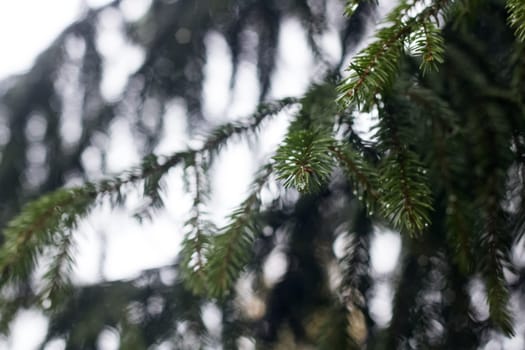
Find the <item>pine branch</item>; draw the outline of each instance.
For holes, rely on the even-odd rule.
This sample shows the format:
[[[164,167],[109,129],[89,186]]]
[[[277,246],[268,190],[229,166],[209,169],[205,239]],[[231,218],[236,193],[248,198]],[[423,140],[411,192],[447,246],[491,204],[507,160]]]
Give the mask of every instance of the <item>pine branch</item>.
[[[96,197],[88,193],[83,189],[63,189],[43,197],[25,206],[21,214],[10,222],[4,231],[5,242],[0,253],[0,273],[2,277],[0,281],[0,289],[7,287],[16,287],[17,284],[26,282],[32,275],[40,258],[47,252],[51,252],[51,262],[44,275],[43,285],[35,300],[40,306],[45,306],[44,300],[49,300],[53,306],[57,307],[69,282],[68,274],[73,264],[71,249],[72,245],[72,233],[76,228],[78,220],[87,215],[94,204]]]
[[[275,162],[274,166],[279,179],[284,181],[284,186],[296,188],[299,192],[314,192],[320,189],[327,181],[331,175],[334,163],[330,150],[334,143],[332,138],[327,132],[300,129],[291,127],[289,132],[282,144],[277,151],[274,157]]]
[[[217,128],[199,149],[175,153],[167,157],[152,155],[146,157],[142,164],[111,178],[72,189],[61,189],[44,196],[26,205],[18,216],[10,222],[4,232],[5,242],[0,251],[0,288],[9,283],[16,283],[29,279],[40,257],[44,255],[46,249],[57,245],[62,248],[52,258],[50,268],[44,276],[46,281],[44,289],[51,300],[58,300],[54,293],[64,289],[68,279],[64,274],[73,263],[69,251],[72,241],[72,233],[76,228],[79,220],[86,216],[99,199],[109,197],[116,206],[124,202],[126,185],[143,182],[144,195],[150,198],[149,207],[156,208],[162,206],[161,190],[163,176],[176,165],[190,163],[198,154],[214,154],[235,135],[241,135],[251,131],[255,131],[267,116],[275,114],[287,106],[297,102],[292,97],[263,105],[246,121],[230,123]]]
[[[281,100],[260,105],[255,113],[244,120],[228,123],[215,128],[206,139],[200,148],[175,153],[167,157],[163,156],[151,155],[145,158],[143,164],[115,177],[96,183],[91,183],[84,186],[89,190],[96,193],[113,194],[120,194],[120,188],[127,184],[145,180],[144,186],[145,186],[144,192],[150,196],[154,196],[157,204],[161,200],[156,191],[161,187],[161,182],[162,176],[172,168],[180,164],[191,163],[197,154],[207,154],[211,160],[213,155],[217,154],[233,137],[247,134],[247,133],[256,131],[267,117],[274,115],[281,111],[286,107],[297,103],[297,99],[293,98],[286,98]],[[117,200],[117,204],[121,204],[122,200]]]
[[[280,112],[286,107],[296,104],[300,101],[295,98],[285,98],[277,101],[260,104],[255,113],[254,113],[249,117],[242,121],[228,123],[218,127],[210,134],[203,145],[202,150],[210,153],[210,157],[218,153],[226,143],[228,141],[235,136],[244,135],[248,133],[257,131],[261,125],[269,116],[273,116]]]
[[[300,100],[301,108],[295,120],[290,126],[289,130],[308,129],[318,129],[327,130],[332,129],[335,117],[336,117],[339,111],[338,106],[333,102],[337,97],[337,92],[335,83],[332,77],[328,76],[321,84],[314,83]]]
[[[515,30],[515,34],[518,39],[525,42],[525,3],[521,0],[507,0],[506,5],[507,9],[509,13],[509,17],[508,19],[509,23]]]
[[[52,308],[54,313],[58,310],[70,291],[71,287],[70,275],[74,263],[73,252],[74,248],[73,235],[72,231],[61,232],[55,245],[55,247],[50,247],[53,252],[52,257],[53,257],[46,272],[43,277],[44,285],[39,295],[41,300],[49,300],[49,305],[44,304],[43,306],[49,309]]]
[[[438,65],[444,62],[444,41],[439,28],[432,22],[426,21],[421,23],[421,28],[417,31],[413,33],[409,40],[412,42],[412,52],[413,54],[422,58],[420,68],[424,74],[430,71],[437,71]]]
[[[2,276],[0,287],[9,282],[19,282],[29,278],[34,269],[38,259],[46,247],[51,247],[55,245],[55,233],[57,232],[61,235],[66,235],[76,228],[78,220],[88,214],[97,197],[84,189],[64,189],[52,193],[26,205],[19,216],[12,220],[4,231],[5,242],[0,253],[0,272]]]
[[[431,128],[433,147],[428,158],[436,176],[440,180],[436,183],[441,186],[446,196],[446,223],[448,240],[454,253],[454,259],[461,271],[466,274],[471,271],[473,266],[472,247],[473,220],[468,215],[471,211],[471,204],[460,196],[461,191],[458,187],[457,180],[462,178],[461,170],[464,159],[459,157],[456,150],[465,147],[458,142],[458,137],[462,138],[459,132],[461,128],[459,124],[460,118],[447,102],[430,89],[414,85],[407,89],[406,94],[410,101],[420,108],[420,114],[424,116],[429,115],[432,123]]]
[[[371,215],[379,200],[379,189],[377,173],[365,159],[348,145],[338,145],[330,147],[330,151],[334,154],[334,156],[339,162],[342,168],[345,170],[353,184],[353,193],[369,210]]]
[[[432,202],[431,191],[427,184],[426,171],[418,157],[402,140],[413,139],[404,134],[410,129],[408,125],[404,125],[399,115],[396,120],[391,112],[381,109],[380,114],[380,122],[378,126],[377,136],[380,141],[379,147],[383,149],[385,156],[381,163],[380,170],[381,197],[383,202],[381,209],[384,216],[397,228],[413,236],[423,231],[430,223],[429,213],[432,209]]]
[[[387,15],[386,20],[390,25],[378,30],[376,34],[376,40],[354,56],[348,68],[350,74],[338,87],[340,94],[339,101],[348,105],[354,104],[359,108],[372,102],[376,94],[390,87],[398,71],[399,62],[404,52],[405,45],[410,44],[411,36],[414,41],[414,53],[423,55],[422,66],[423,71],[437,67],[437,63],[443,62],[443,40],[436,25],[433,21],[437,21],[437,15],[448,6],[449,0],[440,0],[425,8],[416,15],[410,15],[418,1],[410,2],[404,0]]]
[[[377,40],[368,46],[362,51],[355,56],[349,66],[350,75],[340,84],[339,89],[340,94],[339,101],[347,101],[347,104],[354,104],[358,107],[368,104],[377,93],[390,85],[398,69],[398,63],[401,57],[403,48],[403,43],[402,38],[409,33],[408,27],[395,30],[397,28],[393,26],[381,30],[376,34]]]
[[[509,293],[503,271],[505,267],[511,269],[511,264],[508,259],[509,255],[509,248],[504,238],[504,234],[501,228],[503,223],[499,218],[502,216],[497,194],[497,179],[494,174],[488,178],[486,184],[488,190],[488,194],[484,201],[484,210],[485,224],[480,239],[480,247],[483,252],[480,265],[485,281],[487,289],[487,299],[491,319],[500,330],[507,336],[513,336],[515,333],[512,314],[508,306],[509,297]]]
[[[234,284],[251,256],[252,248],[252,243],[260,231],[257,223],[261,203],[259,193],[262,188],[265,184],[272,171],[271,166],[265,165],[255,178],[249,195],[231,215],[229,224],[224,227],[219,234],[213,237],[211,243],[211,248],[207,257],[207,263],[206,267],[208,279],[207,284],[208,292],[211,297],[223,298],[230,293]]]
[[[210,234],[217,231],[212,223],[207,220],[202,208],[205,205],[204,200],[208,198],[209,192],[209,188],[207,180],[207,171],[208,167],[203,159],[196,156],[191,166],[191,170],[193,170],[194,188],[192,192],[194,197],[193,203],[191,211],[191,216],[185,224],[188,230],[182,243],[180,267],[184,283],[196,294],[201,294],[205,291],[207,279],[206,270],[207,255],[210,248]]]
[[[362,291],[362,280],[368,278],[369,260],[370,236],[372,232],[371,223],[363,210],[359,210],[354,219],[354,226],[351,233],[346,233],[345,242],[345,255],[338,261],[342,274],[342,279],[340,288],[340,294],[344,304],[359,308],[365,307],[364,294],[367,291]]]
[[[150,176],[145,177],[142,182],[143,189],[142,194],[146,202],[133,216],[141,222],[145,219],[151,220],[156,211],[164,207],[164,203],[162,198],[162,194],[165,185],[163,181],[164,173],[162,172],[152,172]],[[158,157],[154,155],[149,155],[143,159],[141,167],[143,169],[149,168],[154,169],[160,166]]]
[[[424,230],[430,224],[429,212],[432,208],[431,203],[431,192],[426,182],[424,175],[425,170],[417,159],[415,154],[409,151],[402,152],[404,153],[388,157],[382,165],[380,181],[384,190],[381,194],[384,201],[384,205],[382,209],[384,216],[389,219],[395,227],[411,235],[416,235]]]

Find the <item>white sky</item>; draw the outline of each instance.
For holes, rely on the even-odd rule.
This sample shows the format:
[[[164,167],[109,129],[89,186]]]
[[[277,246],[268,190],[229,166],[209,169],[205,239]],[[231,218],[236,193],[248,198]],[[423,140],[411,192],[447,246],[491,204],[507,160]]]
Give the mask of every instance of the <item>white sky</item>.
[[[43,1],[33,0],[1,0],[0,5],[0,42],[2,50],[0,61],[0,79],[9,74],[22,72],[30,67],[36,55],[48,46],[67,24],[75,19],[80,10],[81,0],[47,0]]]
[[[182,238],[181,228],[187,206],[169,201],[165,211],[150,224],[139,226],[123,211],[112,212],[106,208],[100,209],[80,227],[78,238],[79,252],[76,271],[76,280],[85,283],[95,282],[99,277],[98,259],[101,253],[100,235],[104,235],[107,243],[106,262],[102,268],[105,278],[112,279],[132,277],[142,269],[158,266],[171,262]],[[0,79],[12,74],[20,74],[30,68],[36,56],[51,43],[64,27],[86,10],[86,6],[97,7],[109,2],[105,0],[0,0],[0,45],[3,53],[0,59]],[[227,90],[231,68],[228,61],[229,53],[225,41],[219,34],[211,33],[206,44],[212,58],[206,68],[206,80],[204,90],[204,108],[208,115],[219,123],[252,112],[258,97],[256,67],[249,63],[242,63],[238,71],[238,81],[232,93]],[[313,60],[309,53],[300,24],[292,19],[283,23],[276,76],[280,79],[271,92],[273,98],[302,94],[308,84],[309,78],[314,72]],[[119,32],[122,19],[118,13],[109,13],[103,25],[105,34],[97,45],[105,58],[104,68],[106,75],[102,84],[104,96],[110,100],[118,99],[128,76],[142,61],[141,51],[122,41]],[[220,158],[214,181],[215,196],[209,205],[217,222],[239,203],[249,183],[250,176],[255,169],[252,154],[242,147],[229,147]],[[41,340],[47,323],[45,318],[32,310],[19,314],[11,338],[3,342],[0,338],[0,349],[33,350]],[[125,119],[117,119],[111,128],[110,150],[108,156],[112,171],[122,170],[139,162],[138,155],[129,150],[134,149],[133,138]],[[400,252],[400,242],[397,233],[377,233],[372,250],[372,263],[376,274],[388,274],[394,270]],[[157,151],[164,154],[184,148],[187,141],[181,131],[184,126],[184,105],[174,100],[166,116],[167,137],[162,140]],[[286,116],[284,122],[272,124],[262,138],[261,151],[268,152],[277,145],[286,129]],[[150,0],[125,0],[121,7],[126,19],[138,18],[147,8]],[[171,198],[182,196],[180,172],[174,171],[169,176]],[[274,268],[268,262],[264,268],[273,279],[284,271],[278,251],[273,260],[278,262]],[[322,40],[336,58],[340,49],[334,37],[328,36]],[[90,150],[83,159],[98,168],[99,160],[96,150]],[[107,334],[100,340],[109,350],[115,346],[115,337]],[[63,350],[64,343],[57,341],[45,350]],[[378,309],[388,308],[390,304],[386,299]],[[233,105],[225,104],[233,95]],[[28,323],[32,331],[27,337]],[[231,172],[232,167],[236,169],[234,177]]]

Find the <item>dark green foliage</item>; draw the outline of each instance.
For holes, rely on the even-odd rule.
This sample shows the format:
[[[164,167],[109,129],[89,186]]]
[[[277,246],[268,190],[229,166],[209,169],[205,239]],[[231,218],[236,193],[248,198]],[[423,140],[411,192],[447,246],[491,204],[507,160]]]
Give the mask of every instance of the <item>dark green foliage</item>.
[[[30,278],[38,261],[50,249],[54,258],[44,276],[46,282],[43,287],[38,293],[42,301],[48,297],[52,303],[57,302],[60,294],[69,284],[67,277],[73,260],[72,254],[73,232],[80,218],[87,215],[94,202],[95,194],[82,189],[64,189],[42,197],[36,201],[30,203],[23,209],[23,214],[12,220],[4,231],[5,241],[0,259],[0,263],[2,274],[1,286],[4,287],[12,283],[16,284]]]
[[[379,122],[377,129],[378,149],[385,155],[381,162],[379,170],[380,176],[381,190],[380,194],[383,202],[382,209],[385,217],[397,228],[411,235],[415,235],[423,231],[429,224],[429,212],[432,208],[432,202],[431,193],[426,176],[427,171],[419,159],[417,154],[410,149],[411,145],[406,143],[414,129],[408,122],[406,117],[411,111],[404,106],[404,101],[392,101],[384,100],[384,107],[379,107]]]
[[[400,60],[403,55],[405,46],[410,47],[412,53],[421,57],[421,67],[424,72],[432,68],[436,68],[438,63],[443,62],[443,55],[444,49],[440,31],[436,28],[438,16],[450,2],[446,0],[433,2],[431,6],[421,6],[422,10],[417,10],[418,1],[401,0],[397,6],[390,12],[385,21],[385,27],[377,30],[375,40],[353,58],[348,69],[350,74],[339,87],[341,95],[340,100],[346,103],[354,103],[359,107],[368,105],[375,96],[382,91],[389,88],[397,74]],[[351,3],[347,6],[351,8],[356,4]],[[415,16],[413,11],[419,11]]]
[[[373,210],[378,207],[378,203],[380,199],[380,195],[378,191],[378,174],[375,168],[364,159],[357,151],[353,149],[351,145],[344,144],[336,146],[332,146],[330,149],[339,162],[340,166],[345,170],[352,182],[353,191],[353,195],[362,200],[364,205],[370,210],[370,214],[373,214]]]
[[[331,134],[331,129],[337,110],[337,106],[326,102],[335,100],[336,92],[333,82],[328,81],[322,84],[312,86],[301,101],[302,108],[299,112],[296,119],[289,127],[289,132],[274,156],[275,163],[274,167],[277,173],[278,179],[282,180],[285,187],[290,187],[305,193],[318,191],[322,186],[326,184],[333,170],[334,160],[331,153],[336,143]]]
[[[330,135],[321,131],[309,130],[291,130],[281,146],[278,150],[274,158],[276,162],[275,167],[278,174],[278,178],[283,181],[284,186],[294,188],[301,192],[312,192],[316,191],[327,182],[332,171],[333,165],[333,160],[331,156],[330,150],[333,146],[334,142]]]
[[[329,64],[317,42],[328,25],[328,1],[156,1],[142,20],[126,24],[127,37],[145,49],[146,58],[125,89],[122,103],[104,102],[100,95],[101,59],[95,44],[95,20],[102,9],[89,11],[86,18],[71,26],[41,58],[29,74],[1,92],[3,106],[10,110],[11,139],[2,149],[0,180],[9,185],[0,192],[9,209],[1,217],[4,227],[0,256],[1,326],[5,331],[18,311],[35,305],[51,318],[46,342],[64,337],[67,349],[93,349],[105,328],[119,333],[121,349],[143,349],[165,342],[176,349],[218,348],[235,349],[241,337],[253,339],[259,349],[310,346],[320,349],[478,349],[494,331],[511,337],[517,328],[511,296],[523,301],[523,267],[515,263],[512,250],[522,245],[525,217],[525,107],[524,2],[511,0],[469,1],[397,1],[375,33],[374,40],[351,58],[347,77],[339,77],[337,64]],[[133,280],[75,286],[68,280],[75,260],[75,228],[94,206],[108,200],[116,207],[126,204],[126,194],[136,190],[144,200],[133,213],[139,220],[155,220],[155,213],[164,207],[167,172],[176,167],[183,169],[186,193],[192,198],[180,254],[174,265],[166,268],[177,276],[169,282],[162,280],[162,269],[150,271]],[[232,87],[243,55],[257,58],[261,104],[250,117],[215,127],[198,146],[164,156],[152,154],[162,129],[164,108],[175,95],[184,99],[192,131],[205,122],[201,109],[206,35],[213,29],[223,35],[232,54]],[[229,216],[227,225],[217,229],[207,212],[213,164],[230,141],[242,138],[256,139],[265,122],[290,106],[297,106],[285,136],[254,177],[247,196]],[[62,189],[68,172],[81,169],[79,157],[125,105],[132,105],[133,125],[144,159],[136,168],[70,189]],[[302,96],[264,103],[272,85],[281,19],[291,15],[301,18],[313,56],[320,62],[319,75]],[[57,123],[62,109],[52,102],[60,96],[52,82],[66,56],[59,53],[68,34],[83,38],[87,50],[82,64],[83,104],[83,135],[67,152],[61,148]],[[37,187],[24,186],[21,180],[30,140],[23,135],[31,113],[42,112],[48,128],[42,141],[50,153],[50,173]],[[377,276],[370,261],[371,242],[387,228],[400,233],[402,244],[400,263],[390,276]],[[342,56],[355,49],[344,44],[358,39],[374,1],[348,1],[344,10],[351,19],[341,29]],[[377,285],[385,282],[392,290],[392,317],[387,325],[378,322],[370,308]],[[286,258],[287,269],[277,281],[266,283],[263,264],[276,251]],[[488,306],[488,319],[476,314],[468,286],[480,281]],[[200,311],[211,304],[222,312],[220,331],[207,329]],[[161,105],[153,129],[144,122],[148,98]],[[359,118],[367,118],[374,132],[367,138],[356,129]],[[242,39],[246,31],[253,31],[259,39],[255,49]],[[189,43],[173,34],[182,28],[191,32]],[[249,297],[236,288],[241,282],[249,284]],[[36,276],[38,265],[49,258],[42,276]],[[332,246],[342,241],[343,248],[337,257]],[[251,309],[243,305],[243,297],[254,301]],[[509,272],[516,275],[516,282],[509,283]],[[118,8],[118,0],[106,8]]]

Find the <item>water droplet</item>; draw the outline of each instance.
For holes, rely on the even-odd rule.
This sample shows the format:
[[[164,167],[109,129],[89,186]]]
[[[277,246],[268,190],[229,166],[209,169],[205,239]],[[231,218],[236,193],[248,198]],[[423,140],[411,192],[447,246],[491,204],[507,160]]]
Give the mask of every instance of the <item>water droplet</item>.
[[[52,303],[50,299],[47,298],[42,301],[42,307],[45,309],[49,309],[52,305]]]

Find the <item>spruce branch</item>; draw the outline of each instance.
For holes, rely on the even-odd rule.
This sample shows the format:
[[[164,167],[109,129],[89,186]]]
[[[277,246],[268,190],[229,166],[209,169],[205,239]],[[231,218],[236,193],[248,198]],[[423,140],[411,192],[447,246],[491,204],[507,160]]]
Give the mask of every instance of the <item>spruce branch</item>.
[[[354,103],[358,108],[369,103],[378,92],[391,85],[392,80],[398,69],[398,63],[401,57],[403,48],[403,43],[402,38],[409,33],[408,28],[397,29],[393,26],[381,30],[376,34],[377,40],[368,46],[354,57],[348,68],[350,72],[349,76],[340,84],[339,88],[340,96],[338,100],[350,104]]]
[[[142,194],[145,200],[145,203],[133,216],[141,222],[145,219],[151,220],[156,211],[164,207],[162,195],[165,185],[163,181],[164,173],[155,171],[150,175],[145,177],[142,181],[142,188],[143,186]],[[149,168],[154,169],[160,166],[158,157],[154,155],[149,155],[143,159],[141,167],[142,169]]]
[[[334,164],[331,151],[334,141],[329,133],[319,130],[306,130],[292,127],[282,144],[277,151],[274,157],[275,162],[274,166],[279,180],[284,180],[284,186],[296,188],[299,192],[314,192],[318,190],[326,183],[332,172]]]
[[[229,123],[217,128],[199,149],[178,152],[166,157],[153,155],[146,157],[140,166],[135,167],[116,176],[97,182],[88,183],[81,187],[70,189],[61,189],[44,196],[26,205],[18,216],[11,220],[4,231],[5,242],[0,251],[0,288],[10,283],[22,282],[30,278],[39,260],[48,248],[58,247],[54,252],[50,266],[44,276],[44,284],[42,297],[58,300],[55,294],[66,288],[68,279],[65,275],[73,262],[70,251],[73,240],[72,233],[76,228],[79,220],[88,215],[91,208],[102,198],[110,198],[115,205],[121,205],[125,199],[125,186],[142,182],[144,195],[150,199],[149,207],[155,209],[162,206],[161,190],[163,176],[172,168],[181,164],[191,163],[196,156],[204,154],[210,155],[214,154],[235,135],[241,135],[257,129],[266,117],[277,113],[287,106],[296,103],[296,99],[287,98],[276,102],[261,105],[255,113],[245,121]],[[146,212],[139,213],[139,217],[144,216]]]
[[[493,242],[487,241],[488,246],[486,247],[489,254],[489,256],[484,267],[486,287],[487,287],[487,299],[491,319],[494,323],[505,335],[510,337],[515,335],[512,313],[508,305],[509,297],[509,293],[503,273],[503,267],[500,262],[504,259],[502,251],[498,250]],[[486,234],[488,236],[492,236],[498,232],[491,232]]]
[[[338,106],[333,102],[337,97],[337,92],[335,83],[332,79],[332,77],[329,77],[319,84],[315,83],[309,88],[300,101],[301,108],[296,118],[290,127],[290,130],[299,128],[306,129],[312,128],[321,129],[332,129],[334,122],[334,118],[339,114]]]
[[[366,214],[366,210],[360,209],[356,211],[351,223],[352,227],[345,232],[343,238],[345,255],[337,260],[341,269],[342,277],[339,293],[344,304],[361,309],[365,307],[366,291],[362,289],[368,276],[370,258],[369,254],[372,226],[370,219]]]
[[[211,156],[218,153],[222,148],[232,137],[237,136],[244,135],[248,133],[257,131],[263,122],[270,116],[275,115],[283,110],[284,108],[298,103],[300,99],[288,97],[277,101],[260,104],[255,112],[249,117],[244,120],[225,124],[218,127],[208,136],[201,150],[204,151],[209,152]]]
[[[430,223],[429,213],[432,209],[432,198],[426,175],[427,171],[416,155],[403,140],[412,139],[404,134],[409,132],[410,126],[404,124],[399,114],[395,119],[391,111],[381,109],[377,135],[379,142],[379,147],[383,150],[385,157],[380,165],[380,172],[381,196],[383,203],[381,210],[383,215],[398,229],[414,236],[423,231]]]
[[[406,150],[402,155],[390,156],[382,163],[380,181],[384,190],[381,194],[384,201],[382,209],[383,214],[396,228],[413,236],[417,235],[426,229],[430,222],[429,212],[432,208],[431,201],[431,192],[426,182],[424,169],[414,153]]]
[[[2,277],[0,281],[0,290],[8,286],[13,287],[30,279],[40,258],[47,252],[52,252],[50,264],[45,271],[41,289],[37,296],[38,304],[43,305],[43,300],[49,300],[53,306],[57,306],[70,281],[68,276],[73,264],[72,251],[72,233],[76,228],[78,220],[87,215],[95,202],[96,196],[87,192],[83,189],[63,189],[50,194],[26,205],[21,214],[10,222],[4,231],[5,242],[0,253],[0,273]]]
[[[429,71],[437,71],[438,65],[444,62],[444,41],[439,28],[432,21],[426,21],[421,23],[421,28],[412,34],[410,39],[412,46],[412,54],[422,58],[420,66],[421,71],[425,74]]]
[[[482,267],[487,289],[487,300],[489,307],[490,316],[495,325],[507,336],[511,336],[515,335],[512,312],[510,310],[508,305],[509,297],[509,293],[504,276],[503,271],[505,265],[510,266],[507,262],[507,252],[502,249],[501,242],[497,235],[502,233],[489,225],[482,238],[482,244],[487,255],[482,263]]]
[[[216,228],[211,222],[206,219],[206,214],[202,209],[209,194],[209,187],[207,181],[207,171],[208,167],[205,160],[199,155],[195,155],[192,164],[188,164],[193,172],[194,183],[192,191],[194,198],[191,211],[190,216],[185,225],[188,230],[182,243],[180,266],[183,280],[188,288],[195,294],[201,294],[205,291],[207,279],[206,272],[207,253],[210,248],[210,236],[212,232],[216,232]]]
[[[353,192],[359,200],[361,200],[370,211],[372,213],[379,200],[378,183],[377,173],[369,163],[358,153],[352,149],[350,145],[335,145],[330,147],[330,149],[333,153],[335,158],[339,161],[340,165],[348,175],[352,182],[353,186]]]
[[[63,235],[75,229],[79,218],[87,215],[97,197],[83,189],[61,189],[28,204],[23,208],[22,213],[11,221],[4,231],[5,242],[0,253],[0,273],[2,277],[0,287],[9,282],[19,282],[29,278],[35,267],[38,258],[46,247],[55,246],[55,232]]]
[[[249,260],[252,250],[252,243],[260,231],[258,224],[261,203],[259,194],[272,172],[272,167],[266,164],[258,173],[253,181],[249,195],[230,216],[229,220],[229,224],[222,228],[220,233],[213,237],[211,241],[209,253],[207,257],[207,264],[206,268],[208,277],[207,282],[208,294],[213,297],[220,298],[226,297],[231,291],[241,272]]]
[[[473,270],[472,246],[473,220],[469,216],[471,205],[461,194],[457,181],[462,178],[461,169],[464,159],[459,157],[456,150],[464,146],[458,142],[459,131],[461,128],[459,124],[460,118],[450,105],[433,91],[418,85],[413,85],[407,89],[406,96],[414,105],[420,108],[420,113],[425,119],[429,118],[431,122],[432,149],[428,158],[439,183],[446,196],[445,205],[447,236],[448,240],[454,254],[454,259],[461,272],[467,274]]]
[[[507,0],[506,5],[509,15],[508,19],[509,23],[515,30],[515,34],[518,39],[525,42],[525,3],[521,0]]]
[[[414,53],[422,55],[422,68],[425,72],[431,68],[436,68],[438,63],[442,62],[444,50],[443,42],[436,23],[438,14],[447,7],[449,0],[443,0],[437,1],[430,6],[425,6],[423,10],[415,15],[410,15],[419,0],[409,2],[404,0],[387,15],[386,20],[387,26],[378,30],[375,35],[376,40],[354,56],[348,68],[349,76],[341,82],[338,88],[340,95],[337,100],[347,105],[355,104],[359,108],[372,102],[376,94],[390,87],[398,71],[399,62],[404,52],[405,46],[411,42],[411,36],[414,41]]]
[[[71,288],[70,274],[74,263],[73,253],[74,248],[73,235],[72,231],[61,232],[54,247],[50,247],[52,252],[51,256],[53,257],[43,277],[44,285],[39,294],[41,300],[48,300],[50,303],[44,306],[48,308],[52,307],[55,312],[59,309],[60,304],[64,300]]]
[[[481,257],[476,266],[483,277],[487,290],[487,300],[491,320],[496,327],[509,336],[514,334],[512,314],[508,306],[509,294],[507,283],[504,276],[504,269],[513,270],[510,260],[511,239],[507,215],[502,206],[506,196],[506,186],[509,174],[508,172],[514,158],[510,145],[512,141],[512,131],[505,114],[493,113],[488,109],[484,113],[485,121],[482,125],[478,123],[479,113],[471,114],[468,133],[472,135],[473,155],[476,166],[474,173],[476,182],[473,202],[481,214],[477,220],[479,233],[476,238]]]
[[[509,298],[509,293],[504,275],[504,268],[513,269],[509,260],[509,249],[507,241],[504,238],[504,233],[501,228],[503,225],[501,208],[499,204],[498,187],[498,180],[496,174],[493,174],[487,178],[486,184],[487,192],[484,194],[483,205],[484,227],[480,237],[480,248],[484,253],[480,262],[480,267],[486,284],[487,292],[487,299],[491,319],[498,328],[507,336],[513,336],[515,333],[512,314],[508,306]]]

